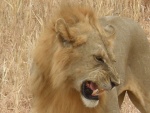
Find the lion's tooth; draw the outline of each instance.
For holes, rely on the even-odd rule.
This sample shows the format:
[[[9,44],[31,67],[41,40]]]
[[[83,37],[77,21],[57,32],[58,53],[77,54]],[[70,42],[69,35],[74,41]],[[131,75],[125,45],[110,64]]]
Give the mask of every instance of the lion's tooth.
[[[97,89],[93,91],[92,96],[96,96],[99,95],[99,90]]]
[[[99,90],[102,91],[104,91],[104,89]]]

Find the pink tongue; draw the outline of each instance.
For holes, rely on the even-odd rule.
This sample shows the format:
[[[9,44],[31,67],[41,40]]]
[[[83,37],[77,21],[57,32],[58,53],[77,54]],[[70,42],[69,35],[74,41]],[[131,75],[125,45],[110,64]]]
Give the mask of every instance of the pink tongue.
[[[97,85],[95,83],[91,82],[89,83],[88,83],[85,85],[91,89],[91,90],[95,90],[98,89]]]

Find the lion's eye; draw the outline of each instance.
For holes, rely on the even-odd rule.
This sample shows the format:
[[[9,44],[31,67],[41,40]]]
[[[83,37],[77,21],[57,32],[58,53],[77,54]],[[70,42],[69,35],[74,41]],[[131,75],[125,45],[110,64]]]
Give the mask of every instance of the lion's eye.
[[[94,58],[97,62],[104,63],[104,61],[102,57],[100,56],[98,56],[94,55]]]

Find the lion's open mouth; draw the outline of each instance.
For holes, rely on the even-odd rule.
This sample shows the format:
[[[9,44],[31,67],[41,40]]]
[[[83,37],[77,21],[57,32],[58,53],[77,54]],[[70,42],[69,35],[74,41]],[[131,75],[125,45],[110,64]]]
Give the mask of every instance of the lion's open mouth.
[[[97,84],[91,81],[86,81],[82,83],[81,90],[82,95],[87,99],[92,100],[99,100],[99,94],[104,91],[103,89],[99,90]]]

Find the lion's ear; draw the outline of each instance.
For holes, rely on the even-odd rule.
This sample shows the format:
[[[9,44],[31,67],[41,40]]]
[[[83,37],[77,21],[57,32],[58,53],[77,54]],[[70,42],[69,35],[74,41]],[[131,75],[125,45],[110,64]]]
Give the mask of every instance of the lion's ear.
[[[57,33],[57,35],[63,44],[67,45],[73,40],[71,36],[70,36],[68,24],[66,23],[64,19],[61,18],[57,20],[55,26],[55,30]]]
[[[104,27],[105,33],[106,33],[106,37],[110,39],[114,39],[116,37],[112,35],[116,34],[115,33],[115,30],[113,26],[112,25],[108,25]]]

